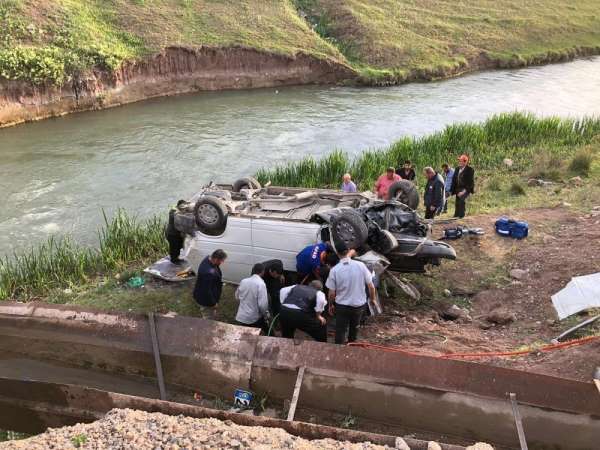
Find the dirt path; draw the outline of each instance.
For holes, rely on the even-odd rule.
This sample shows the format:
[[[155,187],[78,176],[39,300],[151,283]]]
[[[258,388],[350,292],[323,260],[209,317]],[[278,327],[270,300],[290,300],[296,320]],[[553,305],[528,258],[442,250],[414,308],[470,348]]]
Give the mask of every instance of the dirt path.
[[[458,254],[458,260],[433,269],[426,277],[420,276],[411,278],[418,283],[426,299],[419,305],[394,305],[394,300],[388,300],[385,315],[372,320],[362,331],[362,339],[369,342],[398,346],[404,350],[431,354],[465,352],[490,352],[515,350],[547,344],[564,330],[584,319],[588,315],[576,316],[559,322],[551,302],[551,295],[563,288],[574,277],[600,271],[600,215],[578,214],[563,208],[521,210],[519,217],[530,222],[530,237],[522,241],[503,238],[494,233],[493,224],[497,216],[477,216],[467,219],[466,224],[485,228],[486,235],[481,237],[469,237],[453,242]],[[543,353],[535,350],[523,357],[470,359],[479,362],[589,381],[595,366],[600,366],[600,340],[580,347]],[[506,325],[492,325],[484,319],[494,310],[514,315],[515,321]],[[439,314],[454,304],[467,310],[470,317],[446,321]],[[508,274],[513,268],[528,271],[519,281]],[[434,234],[440,234],[443,227],[439,225]],[[445,296],[439,293],[448,288]],[[584,332],[598,332],[592,328]]]

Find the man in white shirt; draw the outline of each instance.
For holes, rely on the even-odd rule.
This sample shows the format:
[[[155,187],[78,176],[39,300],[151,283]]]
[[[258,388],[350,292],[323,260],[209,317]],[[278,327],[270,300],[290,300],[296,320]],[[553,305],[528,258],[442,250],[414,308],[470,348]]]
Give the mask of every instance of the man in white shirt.
[[[376,294],[371,272],[367,268],[364,263],[350,259],[352,255],[344,243],[338,243],[336,249],[341,261],[331,269],[326,285],[329,290],[329,312],[332,316],[335,312],[336,322],[335,344],[342,344],[346,343],[346,334],[348,342],[354,342],[357,337],[357,329],[367,302],[366,291],[368,287],[370,299],[374,299]]]
[[[235,293],[235,297],[239,301],[239,305],[236,317],[236,321],[241,325],[258,328],[262,328],[261,329],[265,335],[268,331],[268,320],[267,322],[269,307],[267,289],[263,278],[265,269],[263,264],[255,264],[252,269],[252,275],[248,278],[243,279]]]
[[[282,336],[285,338],[294,338],[295,330],[299,329],[310,335],[315,340],[321,342],[327,342],[326,319],[321,315],[327,304],[326,295],[322,292],[323,286],[321,280],[313,280],[308,286],[300,284],[282,288],[280,292],[281,309],[280,310],[280,321],[282,329]]]

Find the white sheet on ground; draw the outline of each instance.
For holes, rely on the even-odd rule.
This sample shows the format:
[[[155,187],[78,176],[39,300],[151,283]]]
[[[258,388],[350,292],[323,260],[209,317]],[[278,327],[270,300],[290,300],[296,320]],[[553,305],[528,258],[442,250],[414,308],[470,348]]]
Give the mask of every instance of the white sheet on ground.
[[[558,314],[559,319],[563,319],[578,312],[591,308],[600,307],[600,272],[593,274],[572,278],[566,287],[552,296],[552,302],[554,307]]]

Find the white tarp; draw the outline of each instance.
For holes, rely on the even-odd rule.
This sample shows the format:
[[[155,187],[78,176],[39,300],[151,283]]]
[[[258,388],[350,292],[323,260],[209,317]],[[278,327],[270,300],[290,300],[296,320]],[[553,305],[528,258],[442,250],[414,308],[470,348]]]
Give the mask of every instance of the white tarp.
[[[560,320],[579,312],[591,308],[600,307],[600,272],[593,274],[572,278],[565,288],[552,296],[553,305],[557,312]]]

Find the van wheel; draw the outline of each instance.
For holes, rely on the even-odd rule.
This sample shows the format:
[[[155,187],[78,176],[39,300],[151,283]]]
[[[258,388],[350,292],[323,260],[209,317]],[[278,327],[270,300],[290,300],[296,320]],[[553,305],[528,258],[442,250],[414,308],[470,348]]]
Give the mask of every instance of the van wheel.
[[[402,180],[394,183],[389,187],[388,193],[391,200],[396,200],[406,205],[410,208],[414,210],[418,207],[419,201],[419,194],[415,185],[410,181],[406,180]]]
[[[227,220],[227,208],[221,199],[213,196],[202,196],[197,202],[194,209],[194,216],[198,227],[202,232],[217,233],[221,233],[225,228]]]
[[[343,212],[338,216],[333,217],[331,223],[331,233],[334,244],[342,242],[349,248],[355,249],[360,247],[365,244],[368,236],[368,228],[361,215],[353,210],[348,210]]]
[[[256,179],[252,177],[245,177],[235,181],[233,185],[233,192],[239,192],[243,189],[261,189],[262,187],[260,183]]]

